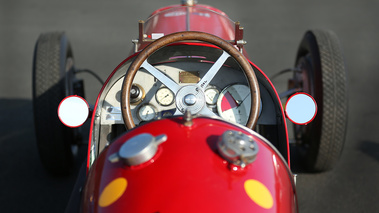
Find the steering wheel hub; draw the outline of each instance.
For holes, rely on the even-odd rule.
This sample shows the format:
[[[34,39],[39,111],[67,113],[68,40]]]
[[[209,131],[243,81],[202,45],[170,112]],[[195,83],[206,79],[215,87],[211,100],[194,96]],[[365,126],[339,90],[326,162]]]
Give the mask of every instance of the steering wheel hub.
[[[195,104],[197,100],[196,96],[193,94],[189,94],[185,96],[183,102],[184,100],[184,102],[187,106],[191,106]]]
[[[205,97],[204,93],[200,88],[195,85],[189,85],[181,88],[179,90],[176,96],[176,103],[177,109],[182,113],[186,112],[185,111],[185,110],[189,110],[192,114],[196,114],[202,110],[202,109],[205,105]]]

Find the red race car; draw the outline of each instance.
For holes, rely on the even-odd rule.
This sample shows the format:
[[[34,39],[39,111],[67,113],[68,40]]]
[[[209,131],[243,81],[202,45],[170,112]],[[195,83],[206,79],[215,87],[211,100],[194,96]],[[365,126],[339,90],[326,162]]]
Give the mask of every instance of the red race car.
[[[88,145],[88,154],[66,212],[297,212],[294,168],[302,172],[320,172],[332,169],[340,154],[344,143],[347,120],[347,104],[346,81],[343,58],[337,37],[333,32],[322,30],[311,30],[305,33],[298,50],[294,67],[277,73],[293,72],[293,76],[288,81],[288,91],[278,94],[271,81],[249,58],[244,49],[244,31],[239,22],[234,22],[223,12],[213,7],[200,4],[193,0],[186,0],[179,4],[158,9],[151,14],[146,21],[139,21],[139,35],[129,56],[116,67],[105,82],[94,105],[89,105],[84,98],[84,82],[75,76],[80,72],[94,72],[75,68],[71,46],[64,33],[44,33],[38,39],[35,49],[33,71],[33,100],[37,141],[42,163],[51,174],[62,175],[70,173],[78,148],[84,144]],[[90,126],[88,131],[83,125],[87,119]],[[89,134],[88,144],[82,140]],[[287,127],[288,119],[294,124]]]

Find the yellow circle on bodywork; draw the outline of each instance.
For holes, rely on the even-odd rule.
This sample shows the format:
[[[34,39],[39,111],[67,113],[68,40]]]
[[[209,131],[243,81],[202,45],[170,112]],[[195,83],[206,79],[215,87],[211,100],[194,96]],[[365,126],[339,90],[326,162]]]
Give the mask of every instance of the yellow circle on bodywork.
[[[106,207],[112,204],[116,201],[122,196],[125,191],[127,187],[127,180],[124,178],[118,178],[114,180],[107,185],[102,192],[99,199],[99,206],[102,207]]]
[[[244,186],[246,192],[249,197],[257,204],[263,208],[268,209],[272,208],[273,204],[273,198],[270,192],[265,185],[258,181],[256,180],[250,179],[245,181]]]

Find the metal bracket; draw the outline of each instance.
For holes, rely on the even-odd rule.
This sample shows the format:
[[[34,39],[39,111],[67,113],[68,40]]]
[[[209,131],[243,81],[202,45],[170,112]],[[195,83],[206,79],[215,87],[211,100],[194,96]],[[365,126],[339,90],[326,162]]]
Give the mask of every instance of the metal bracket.
[[[243,40],[244,28],[240,26],[240,22],[235,22],[235,44],[239,49],[242,54],[243,47],[246,43],[247,45],[247,41]]]
[[[139,24],[138,22],[139,28],[139,32],[138,39],[133,39],[132,42],[134,45],[134,52],[138,52],[140,47],[151,43],[155,41],[155,39],[150,39],[144,32],[144,26],[145,22],[143,20],[139,20]],[[247,44],[247,41],[243,40],[244,28],[240,26],[240,22],[235,22],[235,39],[233,40],[229,40],[227,41],[233,45],[236,45],[242,54],[243,48],[243,46]]]

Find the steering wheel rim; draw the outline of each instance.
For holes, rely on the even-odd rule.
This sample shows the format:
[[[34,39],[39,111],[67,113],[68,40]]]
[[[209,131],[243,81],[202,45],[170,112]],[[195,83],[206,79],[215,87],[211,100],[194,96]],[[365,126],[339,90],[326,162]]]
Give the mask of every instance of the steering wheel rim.
[[[252,106],[251,107],[249,117],[246,126],[251,129],[255,128],[259,114],[259,107],[260,95],[258,82],[253,69],[250,64],[246,59],[236,48],[226,41],[216,36],[204,32],[184,31],[186,32],[181,32],[170,34],[159,39],[150,44],[139,53],[128,69],[125,76],[122,88],[121,99],[121,109],[124,122],[127,128],[130,129],[134,128],[135,126],[131,112],[130,101],[130,92],[134,78],[138,70],[143,67],[150,72],[150,69],[156,69],[146,61],[155,52],[161,48],[170,44],[177,42],[189,40],[195,40],[209,43],[219,47],[224,51],[222,55],[200,81],[197,86],[204,91],[205,88],[217,73],[228,57],[234,58],[241,67],[247,78],[249,83]],[[165,78],[168,87],[170,90],[174,90],[175,95],[182,88],[173,81]],[[212,69],[215,73],[208,76]],[[205,105],[203,108],[207,108]]]

